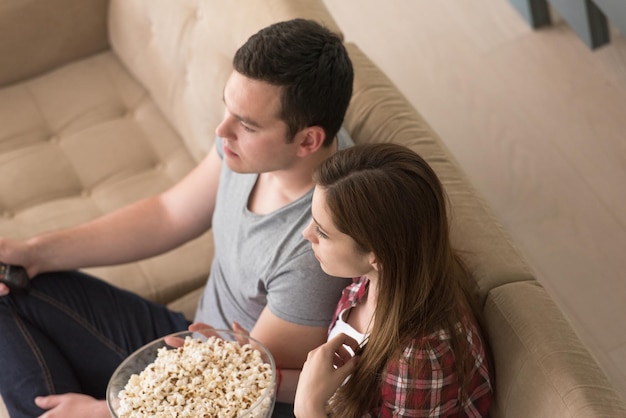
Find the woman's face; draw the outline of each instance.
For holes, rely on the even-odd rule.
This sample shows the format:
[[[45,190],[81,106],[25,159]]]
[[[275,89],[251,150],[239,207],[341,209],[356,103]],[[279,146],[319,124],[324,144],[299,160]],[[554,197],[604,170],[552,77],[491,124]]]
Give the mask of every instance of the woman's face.
[[[360,251],[352,237],[341,232],[334,225],[331,214],[326,205],[326,191],[317,185],[313,193],[312,207],[312,220],[303,232],[304,238],[311,242],[313,250],[324,272],[332,276],[349,278],[375,274],[374,264],[375,258],[373,253]]]

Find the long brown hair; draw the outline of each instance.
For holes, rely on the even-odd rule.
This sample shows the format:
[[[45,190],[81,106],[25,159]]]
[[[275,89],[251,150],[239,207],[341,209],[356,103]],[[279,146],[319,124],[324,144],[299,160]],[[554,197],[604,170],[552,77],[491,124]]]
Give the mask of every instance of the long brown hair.
[[[315,175],[316,183],[325,190],[326,203],[337,229],[353,238],[361,250],[374,252],[378,265],[377,298],[375,316],[368,341],[354,373],[347,383],[340,388],[330,402],[330,413],[339,416],[360,417],[378,408],[381,379],[390,361],[398,360],[404,347],[419,338],[441,329],[446,330],[451,339],[461,397],[466,397],[464,390],[469,378],[469,347],[466,339],[456,331],[463,317],[478,312],[475,303],[475,282],[451,247],[447,211],[447,199],[438,177],[424,159],[406,147],[396,143],[360,145],[341,151],[324,162]],[[421,367],[418,363],[410,367]]]

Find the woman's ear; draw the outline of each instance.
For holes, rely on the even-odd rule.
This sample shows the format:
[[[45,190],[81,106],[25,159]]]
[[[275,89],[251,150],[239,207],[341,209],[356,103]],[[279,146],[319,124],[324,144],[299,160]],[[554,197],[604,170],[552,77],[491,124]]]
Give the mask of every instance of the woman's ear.
[[[315,152],[322,147],[326,137],[325,132],[323,128],[319,126],[313,126],[302,129],[297,135],[297,140],[299,140],[298,152],[298,156],[303,157],[311,154]]]
[[[372,252],[370,252],[369,259],[369,263],[375,271],[379,271],[378,267],[378,263],[375,254]]]

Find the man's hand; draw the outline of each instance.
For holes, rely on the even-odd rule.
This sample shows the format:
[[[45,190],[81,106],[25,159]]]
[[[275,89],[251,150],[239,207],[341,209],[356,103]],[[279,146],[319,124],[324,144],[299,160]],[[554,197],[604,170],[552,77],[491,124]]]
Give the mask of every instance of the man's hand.
[[[30,258],[29,248],[25,242],[0,237],[0,262],[7,264],[22,266],[26,269],[29,278],[32,278],[37,272],[37,267],[31,263]],[[9,294],[10,290],[4,283],[0,283],[0,297]]]
[[[72,393],[58,395],[53,395],[35,398],[35,403],[38,407],[48,410],[38,418],[82,418],[86,417],[93,418],[110,418],[110,414],[105,400],[98,400],[87,395]]]
[[[188,328],[188,332],[194,332],[202,334],[204,337],[208,338],[212,336],[220,336],[216,331],[215,333],[215,328],[209,325],[199,322],[190,324]],[[172,347],[178,348],[179,347],[183,347],[184,343],[184,339],[174,334],[163,337],[166,344]]]
[[[187,328],[191,332],[196,332],[201,334],[208,338],[214,336],[221,337],[218,332],[216,332],[214,327],[204,323],[198,322],[192,324]],[[250,344],[254,345],[249,338],[250,333],[242,327],[238,322],[234,321],[233,324],[233,331],[238,334],[233,335],[240,345]],[[182,346],[184,342],[181,338],[178,342],[174,340],[174,337],[170,337],[165,340],[168,345],[176,347]]]

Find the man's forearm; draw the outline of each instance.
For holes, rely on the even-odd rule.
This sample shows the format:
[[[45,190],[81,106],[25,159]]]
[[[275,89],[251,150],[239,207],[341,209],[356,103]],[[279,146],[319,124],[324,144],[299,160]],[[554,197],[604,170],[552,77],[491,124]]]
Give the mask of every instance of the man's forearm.
[[[119,264],[138,260],[163,253],[185,242],[187,237],[182,226],[178,228],[170,222],[157,196],[140,202],[87,223],[71,228],[47,233],[28,240],[27,245],[32,254],[32,259],[39,272],[74,269],[95,266]]]

